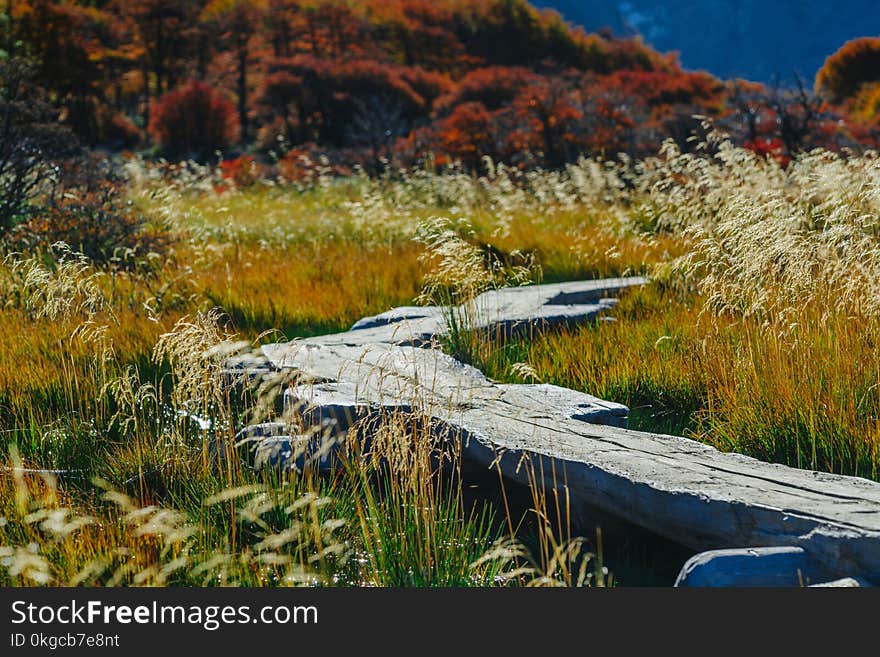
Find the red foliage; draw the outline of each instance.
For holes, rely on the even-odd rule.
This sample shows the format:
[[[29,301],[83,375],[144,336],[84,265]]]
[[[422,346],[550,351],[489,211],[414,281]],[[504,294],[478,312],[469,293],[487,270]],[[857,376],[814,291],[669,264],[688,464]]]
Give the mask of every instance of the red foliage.
[[[468,166],[479,166],[482,154],[520,165],[561,165],[583,154],[650,153],[668,136],[686,147],[701,114],[713,117],[731,130],[737,142],[770,153],[774,139],[780,138],[788,155],[817,146],[874,145],[880,112],[880,37],[853,40],[829,58],[815,81],[829,106],[800,98],[802,89],[774,90],[739,83],[729,90],[708,73],[683,71],[675,55],[658,53],[638,38],[616,38],[571,27],[557,12],[538,9],[525,0],[172,0],[85,1],[16,0],[8,36],[38,65],[40,82],[63,111],[65,122],[87,143],[130,149],[139,139],[132,118],[142,118],[167,157],[205,157],[238,141],[271,152],[314,143],[314,148],[368,167],[393,155],[404,165],[432,151],[442,160],[459,158]],[[178,88],[189,77],[208,82],[213,89],[194,83]]]
[[[222,178],[232,183],[236,188],[243,188],[251,186],[257,182],[261,176],[260,168],[252,156],[241,156],[234,159],[221,161],[220,168]]]
[[[272,114],[283,118],[286,133],[293,136],[292,142],[318,141],[344,146],[355,115],[380,106],[396,116],[398,123],[429,114],[430,100],[449,85],[445,76],[429,73],[416,68],[403,67],[371,60],[325,59],[307,55],[273,60],[259,96],[261,104]]]
[[[517,128],[510,131],[507,142],[509,150],[513,153],[526,151],[531,152],[541,151],[547,163],[555,166],[571,159],[571,151],[578,150],[582,146],[583,124],[585,109],[580,91],[568,81],[561,78],[542,78],[533,78],[532,84],[523,88],[517,95],[512,105],[512,110],[517,120]]]
[[[790,156],[786,154],[786,150],[782,139],[778,137],[760,137],[756,139],[744,142],[743,146],[761,156],[773,158],[783,166],[787,166],[791,160]]]
[[[681,72],[622,70],[614,73],[604,81],[604,86],[616,89],[625,94],[630,94],[639,98],[650,107],[666,107],[681,104],[695,105],[706,111],[713,111],[721,110],[723,87],[720,81],[707,73],[697,72]]]
[[[344,60],[333,62],[326,70],[327,80],[339,94],[350,96],[367,97],[376,94],[383,94],[391,96],[398,100],[408,112],[417,111],[424,108],[426,101],[406,80],[402,74],[402,68],[369,60]],[[343,100],[342,96],[337,99]]]
[[[492,156],[497,155],[493,146],[493,117],[484,105],[478,102],[467,102],[457,106],[449,116],[441,121],[437,127],[438,145],[441,152],[437,160],[441,165],[449,160],[459,160],[466,166],[473,168],[478,167],[483,156]]]
[[[149,132],[166,155],[174,157],[181,156],[190,156],[204,158],[235,143],[238,138],[238,125],[235,107],[226,97],[200,82],[191,81],[188,85],[165,94],[152,110],[149,125]]]
[[[467,166],[474,166],[482,155],[522,165],[540,163],[551,166],[559,166],[586,153],[632,152],[636,124],[632,113],[645,105],[638,97],[620,93],[617,88],[596,83],[606,77],[583,76],[572,70],[559,75],[543,75],[523,69],[491,67],[473,72],[461,80],[454,90],[438,101],[438,114],[446,111],[447,115],[436,122],[431,147],[446,158],[459,159]],[[415,141],[403,145],[408,152],[414,149]],[[467,143],[469,133],[473,135],[472,144]]]
[[[418,67],[407,67],[398,69],[398,74],[401,80],[405,83],[424,99],[426,109],[430,109],[438,99],[450,90],[453,84],[449,76],[445,74],[427,70]]]
[[[633,153],[640,154],[637,148],[645,146],[636,142],[636,125],[635,121],[625,108],[635,104],[631,101],[621,100],[620,95],[603,95],[592,99],[589,115],[589,128],[586,134],[585,147],[586,152],[601,154],[605,156],[612,156],[618,153]]]
[[[308,150],[304,148],[295,148],[287,152],[278,162],[279,169],[279,173],[282,179],[289,182],[301,182],[309,179],[314,175],[315,169],[315,165]]]
[[[869,125],[861,122],[852,122],[848,121],[847,126],[848,130],[857,143],[862,144],[865,148],[869,148],[875,150],[880,150],[880,124]]]

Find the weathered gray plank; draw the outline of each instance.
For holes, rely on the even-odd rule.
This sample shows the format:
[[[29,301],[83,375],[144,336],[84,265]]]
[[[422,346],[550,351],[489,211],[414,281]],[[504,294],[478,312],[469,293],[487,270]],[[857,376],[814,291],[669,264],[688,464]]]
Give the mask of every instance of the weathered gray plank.
[[[589,320],[612,308],[616,302],[613,295],[626,288],[644,284],[646,279],[639,277],[618,278],[495,289],[480,294],[470,303],[454,310],[458,317],[466,317],[470,329],[510,333],[532,329],[544,329]],[[364,318],[355,323],[350,331],[310,339],[314,344],[360,345],[379,343],[422,346],[447,333],[449,308],[435,306],[407,306],[393,309],[375,316]]]
[[[293,389],[289,395],[322,408],[321,419],[362,417],[384,406],[411,408],[444,424],[464,442],[465,455],[488,466],[496,461],[506,476],[525,483],[531,475],[520,463],[524,454],[544,461],[544,473],[551,473],[550,459],[555,460],[559,481],[544,480],[546,485],[560,484],[563,476],[575,500],[609,512],[697,550],[743,546],[802,546],[814,558],[836,572],[880,580],[880,485],[864,479],[804,471],[725,452],[685,438],[631,431],[587,422],[577,413],[581,403],[576,392],[550,386],[498,385],[485,378],[480,372],[435,350],[389,345],[350,346],[303,343],[271,346],[263,350],[277,367],[290,367],[325,383],[309,390],[307,386]]]

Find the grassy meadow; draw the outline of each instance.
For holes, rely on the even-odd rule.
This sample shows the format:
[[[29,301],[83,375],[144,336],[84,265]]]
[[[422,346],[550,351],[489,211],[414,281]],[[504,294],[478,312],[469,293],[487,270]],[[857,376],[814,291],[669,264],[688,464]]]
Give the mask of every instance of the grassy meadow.
[[[128,162],[126,196],[167,238],[167,247],[132,269],[98,267],[69,248],[8,254],[0,270],[0,422],[3,450],[0,474],[0,584],[77,585],[608,585],[596,536],[574,536],[544,491],[533,490],[524,514],[494,503],[472,504],[455,455],[410,423],[388,419],[368,455],[355,449],[336,475],[253,473],[234,437],[245,424],[272,416],[282,382],[242,396],[223,382],[221,343],[247,342],[250,346],[347,329],[358,318],[419,300],[465,300],[489,286],[646,273],[651,283],[623,295],[612,320],[502,344],[461,328],[445,347],[500,381],[557,383],[629,405],[635,429],[684,435],[726,449],[799,467],[877,479],[880,474],[880,163],[874,155],[842,157],[817,150],[783,168],[712,135],[694,154],[670,146],[645,162],[580,162],[560,172],[520,172],[489,164],[481,176],[456,170],[393,172],[381,177],[335,177],[318,167],[303,181],[264,180],[236,189],[209,170],[188,166],[166,169]],[[526,542],[517,527],[530,526]]]

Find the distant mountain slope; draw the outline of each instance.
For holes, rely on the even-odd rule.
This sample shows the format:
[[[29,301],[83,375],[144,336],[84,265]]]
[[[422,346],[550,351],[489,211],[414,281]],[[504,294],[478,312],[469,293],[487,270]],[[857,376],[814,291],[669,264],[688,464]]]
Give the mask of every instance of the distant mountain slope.
[[[825,59],[846,41],[855,37],[880,35],[880,2],[876,0],[841,0],[837,2],[809,0],[659,0],[535,0],[535,5],[557,9],[567,19],[590,30],[609,27],[617,34],[641,33],[649,43],[661,51],[680,51],[682,64],[688,69],[704,69],[720,77],[743,77],[763,82],[790,81],[795,70],[811,83]]]

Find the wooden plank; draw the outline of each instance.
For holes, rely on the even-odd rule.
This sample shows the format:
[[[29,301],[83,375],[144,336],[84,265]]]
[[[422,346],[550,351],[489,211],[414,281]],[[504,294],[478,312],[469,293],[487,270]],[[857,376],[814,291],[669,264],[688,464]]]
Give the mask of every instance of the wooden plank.
[[[644,284],[646,279],[639,277],[619,278],[570,282],[489,290],[476,297],[473,302],[457,308],[455,312],[458,318],[466,317],[469,329],[501,331],[507,334],[535,329],[541,330],[590,320],[613,308],[616,301],[613,296],[621,290]],[[362,345],[376,343],[423,346],[447,333],[450,310],[444,307],[432,306],[406,306],[362,319],[355,323],[350,331],[309,339],[314,344],[331,344]]]

